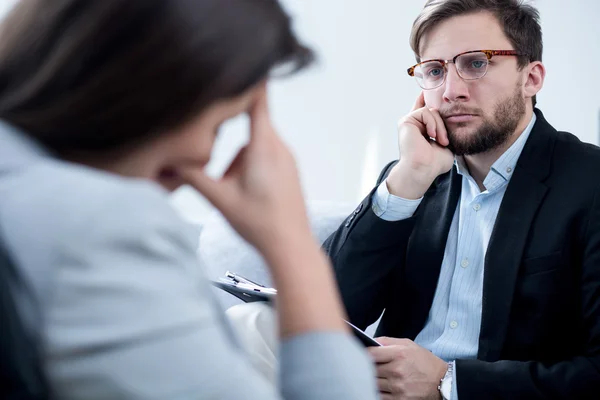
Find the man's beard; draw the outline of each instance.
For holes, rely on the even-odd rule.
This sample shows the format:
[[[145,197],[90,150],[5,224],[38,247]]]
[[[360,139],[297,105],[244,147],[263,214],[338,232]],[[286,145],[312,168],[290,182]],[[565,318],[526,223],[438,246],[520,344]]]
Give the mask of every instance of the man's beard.
[[[496,106],[494,111],[493,120],[484,119],[482,124],[475,132],[464,134],[461,137],[446,124],[449,142],[448,148],[456,155],[472,155],[487,152],[503,145],[515,131],[521,119],[526,111],[525,101],[521,96],[520,92],[516,90],[513,96],[499,102]],[[468,126],[468,123],[457,123],[455,128],[462,128]],[[478,114],[480,118],[484,118],[482,114]]]

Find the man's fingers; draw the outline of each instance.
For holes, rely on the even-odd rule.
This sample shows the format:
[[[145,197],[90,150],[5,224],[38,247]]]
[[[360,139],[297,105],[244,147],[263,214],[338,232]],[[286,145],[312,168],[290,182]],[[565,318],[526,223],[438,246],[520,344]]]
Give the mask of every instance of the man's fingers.
[[[397,344],[398,340],[397,338],[382,336],[376,338],[377,342],[384,346],[387,346]]]
[[[449,144],[449,141],[446,127],[442,118],[438,110],[434,109],[429,110],[436,121],[436,142],[445,147]]]
[[[384,363],[380,363],[375,365],[377,378],[390,379],[399,379],[403,370],[404,370],[405,363],[398,360],[393,360],[395,361]]]
[[[425,107],[424,93],[422,90],[421,92],[417,98],[413,106],[412,111],[415,111],[424,107]]]
[[[400,130],[403,124],[408,123],[416,126],[426,139],[433,138],[437,140],[437,121],[436,119],[430,110],[426,108],[423,108],[413,112],[406,118],[400,121],[399,126]]]
[[[382,394],[384,393],[391,394],[392,392],[390,382],[388,379],[384,378],[377,378],[377,381],[378,389]]]
[[[394,347],[390,346],[382,346],[380,347],[370,347],[367,349],[370,355],[374,362],[379,364],[382,363],[387,363],[393,361],[396,357],[397,351]]]
[[[421,114],[421,118],[422,122],[425,126],[428,137],[438,140],[438,132],[437,121],[432,112],[428,109],[423,109]]]

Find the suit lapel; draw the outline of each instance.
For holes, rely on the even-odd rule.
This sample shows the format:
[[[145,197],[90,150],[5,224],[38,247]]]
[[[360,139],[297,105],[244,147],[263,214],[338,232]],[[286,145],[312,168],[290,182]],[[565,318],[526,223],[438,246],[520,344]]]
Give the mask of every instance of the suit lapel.
[[[481,331],[479,346],[479,359],[494,360],[499,356],[506,333],[516,279],[527,237],[535,214],[547,190],[545,186],[526,174],[520,174],[515,171],[505,195],[497,217],[497,221],[490,239],[485,261]]]
[[[529,231],[538,209],[548,189],[543,182],[550,170],[550,165],[556,132],[544,119],[542,113],[536,110],[537,120],[520,157],[501,204],[486,255],[483,288],[482,318],[478,358],[487,361],[495,361],[500,357],[508,326],[515,285]]]

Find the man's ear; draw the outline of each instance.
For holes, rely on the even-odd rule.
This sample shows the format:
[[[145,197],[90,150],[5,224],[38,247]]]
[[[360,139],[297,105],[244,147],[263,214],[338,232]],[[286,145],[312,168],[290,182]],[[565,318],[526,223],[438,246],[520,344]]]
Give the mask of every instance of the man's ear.
[[[529,64],[526,68],[527,73],[524,78],[525,80],[523,88],[523,93],[526,98],[531,98],[534,96],[542,89],[546,73],[544,65],[539,61],[534,61]]]

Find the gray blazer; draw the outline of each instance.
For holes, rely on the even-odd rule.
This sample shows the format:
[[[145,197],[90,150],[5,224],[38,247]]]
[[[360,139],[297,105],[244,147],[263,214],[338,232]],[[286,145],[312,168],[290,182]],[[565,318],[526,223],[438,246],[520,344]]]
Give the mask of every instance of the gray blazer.
[[[251,367],[214,298],[204,271],[198,264],[196,253],[198,238],[195,230],[182,221],[170,206],[167,193],[152,183],[120,177],[56,159],[22,133],[0,122],[0,239],[32,288],[38,305],[35,310],[25,299],[18,304],[30,328],[38,334],[48,377],[59,398],[70,399],[368,399],[377,397],[372,366],[363,349],[348,335],[324,332],[299,335],[283,342],[280,349],[280,388],[275,388]]]

